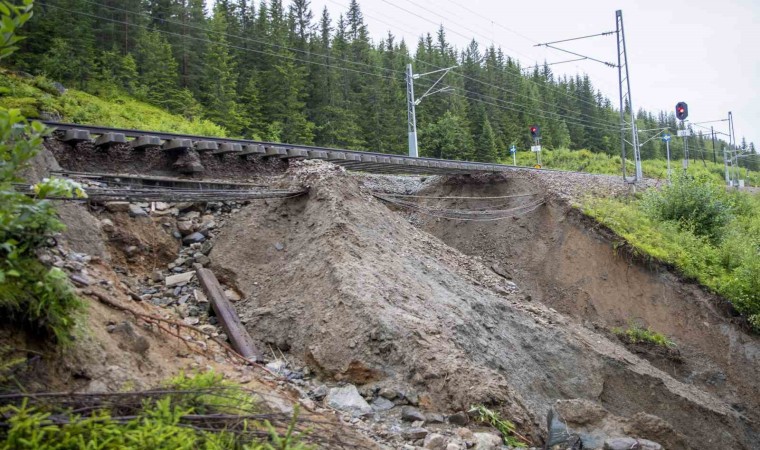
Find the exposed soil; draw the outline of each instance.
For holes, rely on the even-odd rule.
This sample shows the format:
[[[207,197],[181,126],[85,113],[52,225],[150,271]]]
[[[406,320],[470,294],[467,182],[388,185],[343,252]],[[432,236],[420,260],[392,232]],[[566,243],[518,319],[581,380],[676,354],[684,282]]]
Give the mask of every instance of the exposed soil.
[[[432,220],[423,227],[443,240],[421,231],[373,197],[342,171],[328,169],[294,177],[312,188],[308,197],[270,202],[264,207],[247,207],[218,235],[211,257],[215,270],[236,284],[246,297],[238,305],[249,330],[260,342],[281,348],[327,377],[345,380],[368,387],[390,387],[420,393],[420,406],[456,411],[478,402],[497,406],[536,439],[549,406],[557,399],[586,399],[596,401],[618,416],[627,417],[644,412],[660,417],[688,440],[681,448],[753,448],[758,439],[756,427],[729,403],[755,392],[749,374],[757,371],[757,340],[741,332],[713,310],[704,295],[693,300],[691,307],[674,297],[681,285],[665,274],[665,287],[658,287],[657,276],[615,258],[608,244],[573,225],[562,207],[552,204],[517,219],[477,224]],[[642,316],[649,325],[681,342],[694,338],[693,356],[704,347],[705,358],[696,361],[735,377],[731,384],[711,389],[675,374],[680,380],[625,349],[622,343],[542,305],[542,301],[572,314],[579,304],[592,321],[618,320]],[[455,180],[425,193],[468,195],[502,195],[540,187],[530,181],[504,178],[496,180]],[[526,282],[525,289],[541,303],[514,292],[512,285],[488,266],[492,262],[501,264],[507,277]],[[707,343],[718,338],[732,345],[722,347],[724,354]],[[622,298],[607,298],[617,291],[615,282],[628,294]],[[584,265],[597,268],[593,275],[577,270]],[[517,275],[530,273],[537,280],[531,283]],[[745,410],[754,410],[754,402],[745,399]],[[573,244],[564,251],[556,252],[563,242]],[[605,296],[597,305],[595,295]],[[551,294],[563,300],[549,300]]]
[[[289,360],[330,381],[343,381],[359,385],[362,392],[396,391],[431,412],[458,412],[480,402],[500,411],[537,445],[543,440],[547,410],[555,404],[569,425],[593,438],[601,431],[655,440],[670,449],[756,449],[760,441],[759,340],[734,321],[724,302],[657,265],[647,266],[614,251],[616,238],[568,206],[567,200],[592,190],[627,195],[628,188],[608,177],[575,176],[571,183],[560,174],[516,173],[486,176],[394,180],[352,175],[330,164],[309,161],[293,164],[280,182],[310,187],[307,197],[261,201],[243,208],[215,232],[209,258],[220,281],[241,291],[243,299],[234,303],[250,333],[264,349],[282,351]],[[26,332],[0,323],[0,341],[30,351],[26,382],[36,390],[112,390],[151,386],[182,369],[216,368],[230,377],[287,397],[283,383],[229,360],[197,336],[179,340],[91,299],[94,290],[136,310],[172,318],[172,311],[134,300],[130,293],[136,283],[177,256],[177,242],[169,235],[174,226],[167,217],[131,218],[125,213],[93,215],[82,206],[68,205],[60,213],[70,228],[61,240],[64,260],[80,258],[69,251],[92,254],[83,271],[92,284],[78,288],[92,303],[86,331],[66,357],[48,354],[44,342]],[[374,198],[364,186],[437,197],[491,197],[536,192],[548,202],[530,213],[490,222],[451,221],[397,210]],[[139,158],[123,147],[101,152],[83,144],[75,151],[55,140],[46,143],[67,170],[126,172],[173,176],[174,156],[149,151]],[[201,155],[207,177],[249,179],[281,173],[288,164],[278,160],[265,163]],[[669,336],[679,345],[677,355],[650,347],[623,343],[608,330],[634,321]],[[438,199],[429,204],[447,208],[494,209],[494,200]],[[509,208],[534,201],[536,197],[499,199],[497,208]],[[38,179],[55,160],[45,153],[32,174]],[[116,231],[103,233],[99,219],[110,218]]]
[[[238,157],[232,154],[213,155],[208,152],[198,153],[194,151],[189,152],[192,157],[200,162],[204,170],[200,173],[189,175],[181,175],[173,164],[186,152],[178,153],[166,151],[156,148],[139,151],[132,150],[128,145],[117,145],[105,150],[99,149],[91,143],[81,143],[74,146],[62,142],[56,139],[47,139],[44,146],[50,150],[62,168],[73,171],[121,173],[138,173],[143,175],[184,176],[191,178],[217,178],[249,180],[257,177],[283,173],[288,163],[278,158],[264,158],[257,156]]]
[[[70,347],[63,350],[58,349],[47,339],[2,317],[0,321],[0,354],[14,363],[11,377],[2,381],[0,392],[83,392],[92,394],[160,388],[165,380],[181,373],[191,374],[211,369],[255,392],[263,412],[292,414],[295,406],[301,402],[300,429],[311,428],[313,436],[347,443],[340,448],[378,448],[374,442],[347,425],[333,412],[318,408],[303,399],[304,395],[283,379],[260,366],[247,363],[231,356],[202,333],[180,327],[182,320],[172,309],[158,307],[134,295],[134,288],[153,268],[164,265],[177,257],[179,244],[167,231],[164,217],[131,217],[125,213],[95,213],[82,204],[58,203],[59,215],[68,228],[57,240],[56,245],[42,252],[49,262],[63,269],[78,280],[75,284],[76,291],[86,305],[86,314],[81,316]],[[58,168],[50,152],[42,151],[26,174],[31,182],[48,176],[48,170]],[[145,320],[123,309],[152,317],[164,319],[179,325],[173,325],[153,319]],[[113,231],[102,231],[102,218],[113,221]],[[136,247],[128,256],[124,249],[129,247]]]
[[[421,218],[422,228],[469,255],[482,257],[486,263],[514,280],[527,295],[589,326],[605,330],[617,326],[626,327],[632,321],[671,337],[678,346],[680,360],[671,358],[656,349],[650,352],[640,346],[635,347],[636,354],[651,355],[649,361],[683,382],[695,385],[722,398],[734,408],[756,420],[760,418],[760,384],[756,381],[760,368],[760,339],[737,326],[722,300],[655,264],[645,265],[614,249],[621,241],[561,201],[550,201],[546,207],[515,219],[490,222],[453,222],[442,219]],[[508,195],[541,188],[525,180],[506,179],[499,176],[449,179],[426,189],[418,195],[454,196],[491,196]]]

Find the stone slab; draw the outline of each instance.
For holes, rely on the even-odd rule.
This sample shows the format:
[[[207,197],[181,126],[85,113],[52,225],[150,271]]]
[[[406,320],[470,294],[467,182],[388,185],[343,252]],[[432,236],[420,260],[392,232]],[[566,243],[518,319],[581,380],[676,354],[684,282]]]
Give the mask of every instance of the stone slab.
[[[195,271],[188,271],[190,272],[179,273],[179,274],[167,276],[165,279],[165,287],[171,287],[186,283],[188,283],[195,275]]]

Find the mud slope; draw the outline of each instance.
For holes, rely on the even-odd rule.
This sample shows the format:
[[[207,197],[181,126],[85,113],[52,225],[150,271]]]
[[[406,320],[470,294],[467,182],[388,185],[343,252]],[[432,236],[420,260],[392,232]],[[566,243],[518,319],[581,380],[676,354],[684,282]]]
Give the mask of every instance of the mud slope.
[[[678,345],[682,362],[652,356],[652,362],[682,381],[696,385],[722,398],[735,408],[756,420],[760,418],[760,384],[756,375],[760,372],[760,339],[743,331],[720,306],[722,301],[693,284],[687,283],[660,267],[646,267],[616,253],[609,233],[601,232],[593,222],[561,202],[552,202],[546,207],[515,219],[490,222],[457,222],[421,217],[422,228],[465,253],[481,257],[488,266],[514,280],[524,292],[552,307],[587,324],[607,329],[614,326],[627,326],[628,321],[635,321],[672,337]],[[485,177],[449,179],[426,189],[420,195],[449,196],[499,196],[539,190],[543,187],[533,181],[490,176]],[[440,200],[439,206],[457,206],[450,200]]]
[[[266,207],[248,207],[220,233],[210,256],[218,274],[236,283],[246,296],[237,306],[252,335],[262,343],[274,345],[305,362],[323,376],[374,386],[386,386],[419,392],[422,407],[452,411],[479,402],[495,405],[520,421],[523,431],[535,433],[550,404],[557,398],[581,398],[597,401],[618,415],[629,416],[642,411],[662,417],[687,438],[692,448],[752,448],[751,428],[741,416],[718,398],[677,380],[599,334],[593,332],[538,304],[522,303],[503,280],[473,258],[468,257],[418,229],[361,190],[355,181],[337,170],[332,174],[307,177],[301,181],[312,186],[308,197],[272,202]],[[651,439],[665,438],[652,431]]]

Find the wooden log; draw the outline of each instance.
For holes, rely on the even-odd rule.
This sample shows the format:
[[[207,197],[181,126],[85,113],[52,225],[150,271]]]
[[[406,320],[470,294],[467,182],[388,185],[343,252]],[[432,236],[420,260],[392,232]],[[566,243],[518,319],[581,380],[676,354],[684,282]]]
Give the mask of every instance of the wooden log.
[[[226,297],[218,281],[212,271],[208,269],[202,268],[195,271],[200,283],[209,299],[219,321],[229,338],[233,348],[243,356],[256,362],[263,362],[263,356],[256,347],[247,331],[241,322],[233,306]]]

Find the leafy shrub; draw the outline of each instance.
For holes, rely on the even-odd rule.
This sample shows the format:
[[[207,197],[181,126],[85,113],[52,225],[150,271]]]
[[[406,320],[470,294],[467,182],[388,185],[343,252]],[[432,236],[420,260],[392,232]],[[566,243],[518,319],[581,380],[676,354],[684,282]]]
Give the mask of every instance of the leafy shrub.
[[[707,236],[714,240],[718,240],[721,236],[722,228],[733,218],[733,206],[730,198],[725,192],[724,188],[715,185],[702,178],[698,179],[687,174],[680,173],[673,178],[673,183],[659,190],[651,189],[645,193],[643,207],[652,218],[659,220],[676,222],[682,227],[692,229],[695,235]]]
[[[616,327],[612,329],[612,332],[617,335],[623,337],[632,343],[647,343],[666,348],[675,348],[676,346],[675,342],[661,333],[654,331],[647,327],[643,327],[634,323],[630,323],[628,328],[625,329]]]
[[[38,249],[45,246],[52,234],[63,229],[63,225],[57,218],[52,204],[44,198],[51,196],[73,197],[85,195],[79,185],[61,180],[45,180],[34,187],[36,197],[30,197],[15,190],[12,183],[20,181],[17,174],[28,164],[40,147],[46,129],[39,123],[27,123],[18,110],[6,110],[0,107],[0,257],[0,311],[14,321],[32,326],[53,336],[58,343],[67,344],[77,315],[83,308],[83,303],[76,297],[64,272],[55,267],[49,268],[40,263],[35,254]]]
[[[257,412],[255,397],[235,383],[223,380],[223,375],[210,371],[189,376],[183,372],[164,383],[169,388],[180,391],[188,391],[195,392],[191,395],[183,394],[176,396],[175,403],[187,408],[191,408],[199,414],[209,413],[211,411],[233,414],[252,414]]]

